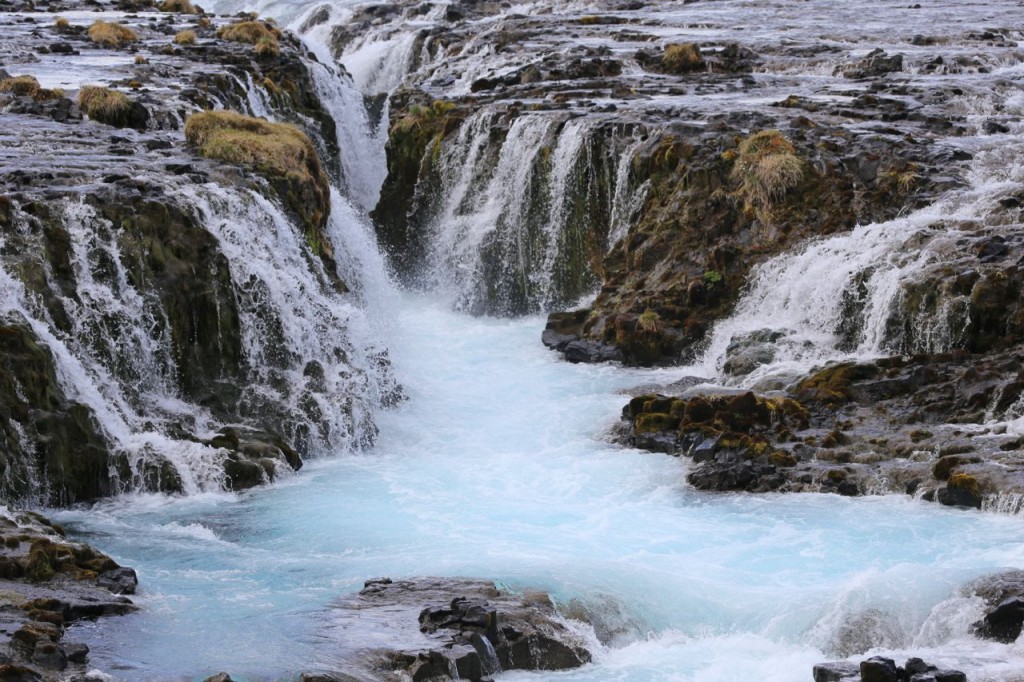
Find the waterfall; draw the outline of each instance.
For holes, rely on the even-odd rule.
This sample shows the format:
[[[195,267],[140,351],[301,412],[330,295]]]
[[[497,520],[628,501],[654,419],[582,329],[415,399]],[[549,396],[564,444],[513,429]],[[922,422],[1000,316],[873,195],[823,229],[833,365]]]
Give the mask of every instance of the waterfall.
[[[309,67],[316,85],[317,95],[325,109],[329,111],[335,121],[341,179],[345,193],[365,214],[377,203],[381,185],[386,177],[386,166],[383,161],[387,134],[386,113],[375,127],[369,116],[362,95],[354,86],[350,79],[321,64],[311,63]]]
[[[947,194],[934,204],[891,221],[860,226],[850,232],[811,241],[798,250],[778,255],[755,268],[733,314],[716,325],[703,359],[704,371],[721,374],[731,346],[763,331],[774,332],[774,360],[738,381],[748,387],[771,375],[795,376],[818,364],[841,359],[866,359],[888,354],[935,353],[959,348],[969,320],[967,294],[935,288],[931,276],[940,277],[984,236],[1021,233],[1021,224],[1008,218],[1001,201],[1019,189],[1024,179],[1020,145],[993,141],[975,155],[967,187]]]
[[[111,238],[112,225],[84,204],[68,200],[60,206],[72,239],[75,275],[79,282],[74,296],[62,299],[72,326],[69,331],[61,333],[39,299],[28,294],[24,286],[0,261],[0,319],[28,325],[38,340],[48,348],[54,360],[58,382],[69,399],[90,407],[113,452],[127,463],[127,477],[111,466],[114,488],[126,491],[144,487],[151,466],[158,470],[164,462],[173,465],[185,494],[217,489],[223,486],[222,451],[168,435],[162,427],[186,416],[199,434],[211,426],[207,412],[179,400],[173,385],[173,363],[166,337],[154,317],[152,297],[144,296],[128,282],[117,245]],[[36,480],[33,487],[45,486],[45,481]]]
[[[511,315],[533,313],[572,305],[595,291],[599,283],[594,266],[606,251],[610,226],[616,220],[623,224],[633,216],[646,188],[631,188],[630,161],[639,141],[600,117],[515,112],[507,124],[505,111],[484,107],[470,116],[436,148],[427,149],[433,155],[431,178],[418,190],[430,195],[416,210],[415,223],[424,225],[426,252],[419,267],[419,284],[428,290],[446,295],[454,307],[471,311]]]
[[[208,184],[197,191],[184,190],[186,198],[201,211],[203,225],[215,235],[230,264],[239,305],[244,352],[252,373],[242,412],[256,415],[284,413],[283,432],[316,454],[334,453],[370,443],[375,435],[372,419],[374,407],[385,399],[380,386],[372,379],[375,369],[367,358],[373,353],[353,345],[347,330],[361,323],[362,310],[333,291],[318,260],[310,257],[309,247],[280,208],[257,192],[239,192]],[[344,229],[341,210],[333,209],[329,234],[335,235]]]

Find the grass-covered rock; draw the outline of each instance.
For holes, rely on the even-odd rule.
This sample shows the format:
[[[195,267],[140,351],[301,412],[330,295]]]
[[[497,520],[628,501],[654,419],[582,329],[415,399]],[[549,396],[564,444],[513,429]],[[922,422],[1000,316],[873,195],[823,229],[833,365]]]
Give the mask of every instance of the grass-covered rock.
[[[27,96],[38,102],[43,102],[64,97],[65,93],[60,89],[50,89],[42,88],[36,77],[26,75],[6,78],[0,80],[0,93],[10,93],[17,96]]]
[[[330,209],[330,190],[329,179],[322,167],[316,149],[308,136],[296,127],[288,124],[275,123],[229,111],[206,111],[189,116],[185,128],[186,140],[204,157],[242,166],[260,174],[278,189],[288,208],[302,218],[310,235],[317,236],[327,220]]]
[[[252,44],[257,55],[264,56],[276,56],[280,54],[280,40],[282,36],[281,31],[270,23],[264,21],[248,20],[227,25],[220,28],[217,32],[218,37],[231,41]]]
[[[138,34],[133,29],[116,22],[109,22],[98,20],[91,25],[88,30],[88,36],[93,42],[106,47],[117,48],[123,47],[139,40]]]
[[[140,104],[133,101],[124,94],[106,87],[96,86],[85,86],[78,92],[78,103],[84,113],[91,119],[98,122],[117,127],[145,128],[149,115],[148,111]]]

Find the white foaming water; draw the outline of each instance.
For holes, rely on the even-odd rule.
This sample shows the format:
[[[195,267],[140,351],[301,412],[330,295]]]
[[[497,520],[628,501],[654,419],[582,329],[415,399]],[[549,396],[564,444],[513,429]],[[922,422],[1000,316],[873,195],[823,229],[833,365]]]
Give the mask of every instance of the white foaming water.
[[[401,333],[393,348],[411,400],[381,418],[382,436],[373,452],[317,462],[282,485],[241,496],[203,495],[181,500],[150,496],[111,501],[91,510],[57,512],[57,520],[140,571],[142,613],[75,628],[67,637],[96,645],[92,664],[130,680],[206,675],[221,669],[248,680],[266,680],[338,663],[335,652],[359,647],[358,631],[333,641],[328,603],[373,576],[486,576],[511,587],[550,589],[561,605],[575,601],[594,614],[614,645],[597,647],[595,663],[577,672],[506,675],[501,679],[568,680],[807,680],[811,664],[834,656],[843,623],[871,609],[883,613],[894,656],[922,654],[965,669],[973,682],[1024,675],[1024,661],[1013,647],[976,641],[965,630],[977,604],[956,598],[959,585],[993,569],[1024,566],[1023,519],[957,511],[896,497],[852,499],[828,495],[759,496],[701,494],[685,485],[682,460],[605,445],[601,432],[615,420],[625,399],[617,390],[629,384],[666,378],[665,374],[561,363],[537,342],[542,320],[506,321],[462,317],[423,299],[405,299],[398,312]]]
[[[130,474],[127,480],[112,472],[116,486],[125,491],[140,488],[148,463],[169,462],[178,473],[184,493],[191,494],[222,487],[224,470],[220,467],[223,451],[167,436],[158,427],[163,422],[186,416],[200,433],[207,429],[208,415],[196,406],[183,404],[176,399],[168,372],[173,365],[167,340],[157,329],[150,304],[131,286],[123,269],[120,251],[112,237],[113,226],[87,206],[69,201],[64,204],[65,221],[71,237],[72,261],[76,279],[82,286],[77,299],[63,298],[72,327],[70,335],[57,332],[43,305],[29,299],[23,284],[0,267],[0,317],[26,324],[53,355],[57,379],[68,398],[88,405],[110,442],[112,453],[125,456]],[[106,284],[92,276],[96,269],[112,271]]]
[[[377,369],[367,362],[368,350],[353,342],[353,333],[367,344],[370,336],[362,309],[334,290],[320,261],[311,252],[300,233],[281,209],[257,192],[239,192],[208,184],[197,190],[190,187],[180,190],[201,212],[203,226],[216,237],[229,262],[235,282],[245,356],[252,376],[243,399],[253,413],[276,412],[284,405],[285,422],[280,428],[295,442],[300,442],[314,455],[343,452],[369,443],[375,434],[372,413],[383,400]],[[362,229],[348,223],[355,218],[351,209],[345,210],[343,198],[334,191],[329,234]],[[374,266],[365,262],[350,267]]]
[[[491,172],[486,152],[486,141],[493,115],[485,110],[465,125],[465,134],[444,143],[440,161],[443,177],[456,179],[442,193],[444,204],[433,224],[429,272],[431,289],[452,292],[458,305],[472,304],[477,296],[487,297],[487,293],[479,291],[484,265],[481,261],[483,246],[497,242],[506,258],[491,266],[512,272],[515,279],[528,284],[534,259],[544,259],[549,244],[539,247],[530,243],[527,220],[534,165],[544,146],[551,143],[557,121],[549,117],[524,115],[515,120],[500,148],[498,161]],[[468,149],[463,145],[464,140],[469,142]]]
[[[362,94],[353,85],[351,80],[320,64],[312,63],[310,67],[319,99],[332,115],[337,127],[337,142],[340,153],[341,176],[347,196],[364,212],[368,212],[376,205],[381,186],[386,176],[386,166],[383,162],[385,144],[387,136],[387,111],[377,126],[373,125],[367,113]]]

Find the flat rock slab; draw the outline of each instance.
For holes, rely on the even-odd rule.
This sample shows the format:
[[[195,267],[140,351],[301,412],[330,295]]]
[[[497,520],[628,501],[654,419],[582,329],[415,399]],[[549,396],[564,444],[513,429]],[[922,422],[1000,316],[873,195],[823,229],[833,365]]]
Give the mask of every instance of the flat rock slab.
[[[581,666],[591,661],[585,638],[559,615],[547,593],[528,591],[518,594],[498,589],[493,582],[479,579],[427,577],[393,581],[388,578],[370,579],[358,594],[343,598],[331,606],[322,636],[330,641],[337,658],[329,663],[332,673],[341,673],[358,680],[437,679],[485,680],[499,672],[509,670],[564,670]]]

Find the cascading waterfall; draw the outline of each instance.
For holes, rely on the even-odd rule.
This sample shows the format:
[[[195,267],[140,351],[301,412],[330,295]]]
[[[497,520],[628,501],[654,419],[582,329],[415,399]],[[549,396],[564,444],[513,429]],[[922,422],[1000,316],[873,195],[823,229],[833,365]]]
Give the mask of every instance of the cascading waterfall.
[[[637,153],[647,141],[643,130],[638,128],[634,130],[632,142],[621,155],[616,170],[612,208],[612,216],[608,244],[609,250],[625,237],[629,228],[634,222],[646,199],[650,186],[650,180],[645,180],[635,187],[631,177],[634,159]]]
[[[215,237],[229,265],[245,355],[244,417],[278,412],[282,429],[315,453],[351,452],[382,427],[373,456],[324,458],[295,478],[252,495],[133,496],[57,513],[57,520],[141,571],[140,613],[96,627],[76,625],[67,638],[93,645],[92,664],[128,679],[201,678],[219,669],[254,680],[293,677],[301,670],[344,666],[338,651],[378,645],[372,636],[345,631],[340,642],[323,626],[338,595],[353,592],[371,575],[481,575],[516,589],[542,588],[594,621],[596,662],[574,672],[509,675],[502,679],[621,680],[801,680],[824,657],[914,656],[965,669],[975,682],[1021,679],[1020,646],[983,642],[970,635],[980,604],[956,590],[972,578],[1022,563],[1020,520],[926,506],[905,496],[853,499],[822,495],[705,495],[685,485],[682,460],[609,445],[602,431],[617,419],[630,387],[675,379],[673,372],[563,363],[537,344],[541,319],[468,318],[440,304],[439,288],[465,305],[521,287],[520,313],[564,303],[554,284],[567,253],[567,224],[579,219],[579,188],[601,186],[610,220],[599,252],[622,237],[648,189],[630,180],[631,158],[643,143],[640,132],[621,135],[614,150],[594,151],[599,117],[529,112],[515,117],[503,139],[491,139],[498,114],[485,110],[466,120],[442,145],[437,159],[445,186],[434,216],[429,298],[394,294],[363,212],[379,190],[382,148],[360,98],[328,68],[314,68],[318,91],[338,123],[341,187],[332,191],[332,212],[326,229],[349,293],[341,294],[312,247],[278,206],[257,192],[208,184],[171,187]],[[994,232],[1019,226],[985,222],[1004,188],[1019,187],[1016,147],[977,157],[982,171],[968,189],[913,215],[816,242],[762,266],[735,315],[717,329],[707,356],[708,374],[717,373],[731,341],[762,328],[784,332],[772,365],[739,380],[751,385],[772,373],[838,358],[953,346],[964,322],[958,299],[916,308],[911,335],[891,324],[893,308],[909,306],[907,283],[951,260],[962,247],[956,224],[978,220]],[[102,335],[61,338],[23,284],[0,262],[0,316],[24,320],[55,356],[62,386],[72,398],[90,405],[141,478],[151,461],[170,460],[193,494],[222,485],[221,451],[172,436],[176,424],[206,437],[222,423],[181,397],[157,306],[119,272],[117,243],[92,209],[71,203],[77,276],[96,292],[75,305],[75,323]],[[364,47],[352,49],[350,69],[370,92],[396,88],[417,56],[415,26],[403,31],[369,29]],[[374,420],[376,405],[398,400],[382,338],[388,338],[411,400]],[[543,0],[505,10],[540,13],[570,7]],[[134,349],[132,358],[112,358],[105,348],[116,341]],[[272,0],[258,7],[296,17],[297,9]],[[110,323],[134,314],[148,323],[130,330]],[[507,276],[504,284],[480,284],[488,269]],[[464,89],[484,70],[482,62],[455,85]],[[989,508],[1018,511],[1021,500],[1006,498]],[[750,3],[706,3],[725,14]],[[995,419],[1022,421],[1016,404]],[[331,23],[321,23],[306,35],[329,35]],[[572,3],[573,11],[593,11],[592,3]],[[448,7],[439,3],[423,23]]]
[[[967,299],[962,295],[943,296],[936,307],[908,307],[911,288],[929,273],[957,260],[967,244],[978,239],[963,227],[985,226],[986,235],[1021,230],[1021,225],[1006,220],[1000,202],[1024,183],[1024,169],[1019,162],[1020,146],[999,140],[977,153],[968,177],[969,186],[905,217],[859,227],[847,233],[812,241],[800,250],[775,257],[753,270],[747,290],[731,317],[717,324],[703,360],[705,372],[721,375],[731,344],[765,331],[774,333],[774,360],[738,380],[747,387],[772,376],[798,376],[814,365],[846,358],[871,358],[886,354],[933,353],[956,349],[968,324]]]
[[[545,116],[521,116],[513,122],[501,146],[492,170],[488,169],[493,152],[485,147],[492,116],[485,111],[466,124],[466,133],[444,144],[440,164],[449,188],[442,192],[444,204],[433,223],[432,252],[428,259],[428,276],[438,278],[428,284],[431,289],[455,292],[457,304],[471,309],[496,298],[499,307],[509,309],[516,305],[512,297],[525,301],[535,298],[530,275],[531,263],[544,256],[547,244],[536,243],[543,238],[530,233],[531,208],[532,190],[535,177],[545,175],[536,165],[545,163],[542,150],[550,148],[557,121]],[[519,291],[480,291],[484,278],[496,269],[501,273],[496,277]],[[483,262],[485,248],[496,254],[492,262]],[[468,142],[468,152],[462,142]]]
[[[365,213],[376,205],[381,185],[386,177],[386,167],[382,162],[387,132],[387,110],[383,110],[381,120],[375,125],[370,119],[362,95],[349,80],[328,67],[316,62],[309,65],[317,91],[317,95],[324,107],[331,113],[336,125],[337,144],[340,151],[340,177],[343,184],[344,195]]]
[[[36,336],[52,353],[60,386],[70,398],[91,408],[115,455],[123,458],[129,470],[126,478],[115,467],[110,471],[116,488],[126,492],[147,486],[147,477],[165,461],[174,467],[183,492],[192,493],[223,487],[222,453],[197,443],[168,436],[158,426],[185,416],[200,433],[209,427],[209,416],[201,409],[178,401],[170,374],[173,366],[166,340],[154,320],[150,302],[127,282],[116,244],[110,240],[112,226],[88,207],[74,202],[65,202],[64,211],[72,236],[76,275],[81,283],[74,299],[64,299],[72,323],[71,334],[60,333],[43,306],[26,293],[24,285],[0,265],[0,318],[28,324]],[[107,269],[108,280],[104,282],[93,273]],[[46,485],[44,481],[35,481],[35,487]]]
[[[282,411],[286,419],[281,429],[304,449],[316,454],[336,453],[371,443],[375,432],[372,418],[375,407],[386,400],[374,375],[385,370],[366,360],[372,353],[353,345],[347,331],[360,322],[363,311],[331,290],[326,274],[286,215],[274,204],[256,192],[239,192],[208,185],[197,191],[183,190],[192,204],[200,209],[205,227],[216,236],[230,263],[239,305],[244,349],[252,376],[243,400],[245,412],[257,415]],[[332,232],[338,233],[339,212],[332,210]]]
[[[441,144],[438,163],[437,207],[427,221],[430,237],[423,278],[427,290],[447,292],[457,308],[506,314],[531,313],[571,305],[592,292],[598,283],[590,264],[607,249],[609,224],[624,225],[635,212],[646,188],[630,188],[630,161],[639,141],[624,144],[603,127],[602,118],[522,113],[515,117],[504,136],[495,135],[495,127],[501,125],[502,113],[485,107],[471,116]]]

